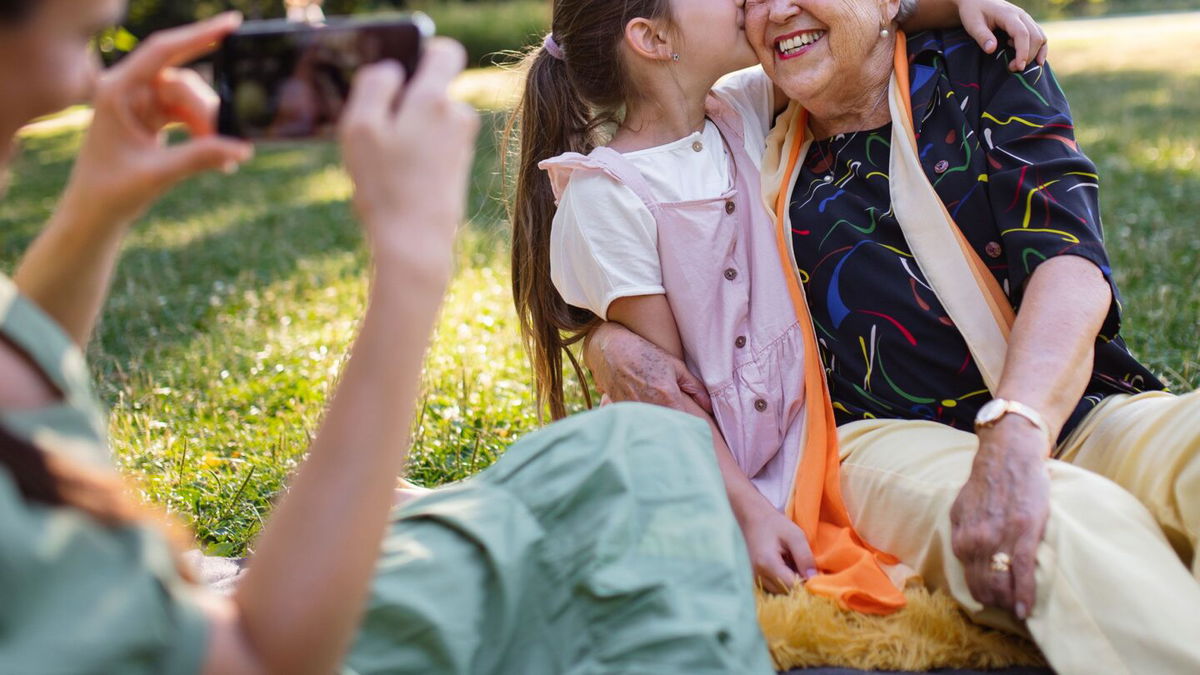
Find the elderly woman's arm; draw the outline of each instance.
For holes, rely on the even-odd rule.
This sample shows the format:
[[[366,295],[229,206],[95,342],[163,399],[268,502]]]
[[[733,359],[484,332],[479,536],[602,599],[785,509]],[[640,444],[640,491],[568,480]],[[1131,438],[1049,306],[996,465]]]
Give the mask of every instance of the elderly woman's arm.
[[[1023,417],[1011,413],[990,429],[980,429],[978,449],[971,474],[951,512],[954,554],[964,563],[967,581],[973,596],[985,605],[1012,609],[1019,618],[1026,618],[1036,599],[1035,579],[1036,553],[1048,518],[1050,482],[1044,459],[1053,448],[1045,433]],[[1109,285],[1097,265],[1077,256],[1062,256],[1043,263],[1033,274],[1012,331],[1005,367],[995,396],[1027,405],[1040,412],[1055,439],[1083,394],[1090,377],[1096,336],[1113,300]],[[1010,554],[1012,575],[996,574],[991,568],[991,558],[998,550]]]
[[[1119,305],[1102,236],[1096,167],[1076,144],[1070,108],[1049,67],[1032,65],[1022,73],[1006,72],[1001,59],[985,57],[952,77],[977,78],[979,89],[971,115],[988,167],[983,185],[996,229],[991,245],[999,255],[993,263],[1006,270],[1006,285],[1018,310],[1003,374],[994,395],[1027,405],[1044,417],[1054,438],[1077,407],[1094,370],[1094,352],[1098,336],[1115,337],[1119,327]],[[979,456],[952,512],[954,551],[964,563],[973,595],[984,604],[1013,610],[1025,617],[1035,601],[1034,558],[1047,518],[1049,484],[1043,463],[1052,443],[1018,415],[1006,415],[996,427],[980,431]],[[1004,552],[1012,558],[1012,575],[998,574],[990,568],[992,556]]]

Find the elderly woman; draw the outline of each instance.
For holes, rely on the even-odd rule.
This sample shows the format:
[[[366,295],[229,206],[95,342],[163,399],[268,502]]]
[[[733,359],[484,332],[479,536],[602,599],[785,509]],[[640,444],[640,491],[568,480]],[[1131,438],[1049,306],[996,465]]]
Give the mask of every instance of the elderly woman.
[[[1075,143],[1069,107],[1048,66],[1009,72],[1006,50],[986,55],[961,31],[898,36],[894,20],[898,3],[875,0],[746,0],[747,34],[767,74],[790,101],[770,135],[763,163],[764,202],[776,217],[781,262],[792,271],[797,320],[807,327],[809,364],[826,372],[810,395],[807,434],[828,432],[828,449],[841,455],[841,484],[850,513],[865,539],[915,568],[929,585],[947,590],[980,623],[1030,634],[1059,672],[1196,672],[1200,667],[1200,588],[1195,551],[1200,525],[1200,394],[1173,396],[1131,356],[1118,336],[1119,304],[1101,234],[1095,168]],[[670,401],[699,386],[680,365],[617,327],[606,325],[593,332],[587,354],[601,388],[614,398]]]

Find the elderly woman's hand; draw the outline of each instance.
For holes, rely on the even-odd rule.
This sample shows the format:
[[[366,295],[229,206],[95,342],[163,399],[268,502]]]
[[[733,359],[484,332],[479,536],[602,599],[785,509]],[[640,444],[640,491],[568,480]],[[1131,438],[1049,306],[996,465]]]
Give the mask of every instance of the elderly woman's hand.
[[[983,605],[1011,610],[1022,620],[1028,618],[1036,600],[1036,551],[1043,537],[1049,515],[1050,481],[1045,459],[1047,443],[1044,432],[1017,415],[1011,415],[992,428],[980,430],[980,444],[971,474],[951,510],[953,552],[963,564],[967,582],[973,597]]]
[[[993,31],[1000,30],[1011,36],[1009,42],[1015,52],[1014,58],[1008,65],[1013,72],[1023,71],[1032,60],[1044,65],[1048,51],[1047,37],[1039,24],[1022,8],[1004,0],[957,0],[960,18],[964,28],[979,43],[986,53],[992,54],[997,47],[997,39]]]
[[[686,398],[693,401],[708,413],[712,412],[711,402],[703,383],[690,372],[684,362],[622,326],[611,321],[599,325],[591,331],[585,344],[584,357],[599,390],[614,402],[631,401],[650,403],[687,412]]]

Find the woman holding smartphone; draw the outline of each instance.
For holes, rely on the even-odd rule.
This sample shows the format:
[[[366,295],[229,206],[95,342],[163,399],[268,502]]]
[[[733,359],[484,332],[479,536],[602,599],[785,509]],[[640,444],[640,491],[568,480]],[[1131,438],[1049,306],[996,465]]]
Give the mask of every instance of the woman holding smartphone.
[[[124,235],[157,197],[191,175],[211,169],[233,170],[253,154],[248,144],[213,135],[214,98],[207,86],[179,66],[203,54],[241,22],[232,14],[158,34],[102,77],[88,42],[123,13],[124,0],[0,0],[0,160],[13,155],[17,130],[33,119],[91,97],[96,113],[58,208],[10,279],[0,274],[0,673],[330,673],[345,663],[345,672],[500,673],[562,672],[572,667],[613,672],[770,672],[769,660],[755,622],[748,561],[723,495],[706,428],[688,417],[660,409],[627,405],[555,426],[518,444],[492,469],[474,480],[415,501],[389,518],[396,477],[403,469],[422,359],[451,271],[452,248],[478,123],[473,111],[448,99],[447,86],[465,61],[460,46],[433,40],[410,83],[395,63],[362,68],[340,126],[344,160],[356,187],[355,205],[374,259],[368,305],[345,370],[308,458],[257,543],[253,564],[230,599],[192,584],[165,530],[129,502],[109,460],[104,419],[90,389],[82,352],[105,299]],[[166,146],[161,129],[178,121],[191,131],[190,141]]]

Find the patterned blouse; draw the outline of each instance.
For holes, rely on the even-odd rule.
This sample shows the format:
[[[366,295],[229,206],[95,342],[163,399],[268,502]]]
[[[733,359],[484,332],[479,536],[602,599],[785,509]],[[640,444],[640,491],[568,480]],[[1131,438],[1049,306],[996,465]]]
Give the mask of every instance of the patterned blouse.
[[[911,98],[916,124],[918,150],[927,176],[961,229],[1018,308],[1026,282],[1039,264],[1056,255],[1075,255],[1096,263],[1112,286],[1114,300],[1097,342],[1093,374],[1085,395],[1063,429],[1064,436],[1106,395],[1164,388],[1162,384],[1132,356],[1119,336],[1120,302],[1102,239],[1096,168],[1076,144],[1068,103],[1049,68],[1035,65],[1016,75],[1006,68],[1012,57],[1002,49],[989,57],[964,31],[928,31],[909,37]],[[963,340],[917,266],[891,209],[888,179],[891,124],[877,129],[840,135],[813,143],[790,199],[796,262],[810,303],[839,424],[866,418],[927,419],[970,430],[977,411],[991,396]]]

